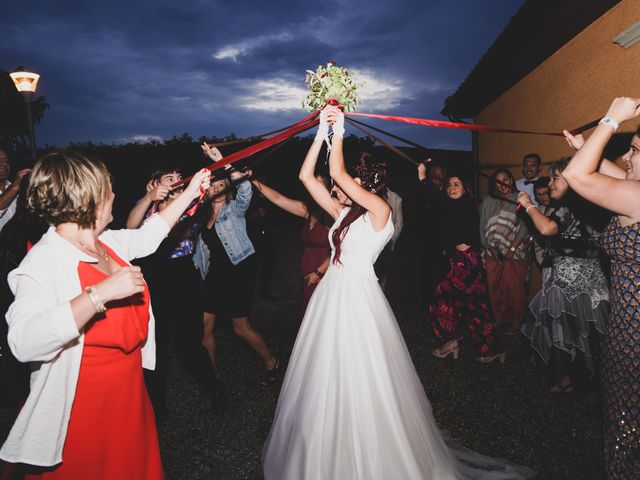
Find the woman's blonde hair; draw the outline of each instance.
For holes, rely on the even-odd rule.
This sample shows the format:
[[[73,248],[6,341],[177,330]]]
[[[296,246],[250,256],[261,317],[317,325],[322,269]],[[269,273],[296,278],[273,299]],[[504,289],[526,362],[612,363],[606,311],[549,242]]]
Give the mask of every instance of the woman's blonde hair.
[[[36,164],[31,173],[26,196],[27,205],[35,214],[51,225],[57,226],[62,223],[70,222],[75,223],[84,228],[95,228],[98,206],[106,200],[111,191],[111,177],[106,167],[101,161],[89,159],[79,153],[69,152],[55,152],[43,156]]]

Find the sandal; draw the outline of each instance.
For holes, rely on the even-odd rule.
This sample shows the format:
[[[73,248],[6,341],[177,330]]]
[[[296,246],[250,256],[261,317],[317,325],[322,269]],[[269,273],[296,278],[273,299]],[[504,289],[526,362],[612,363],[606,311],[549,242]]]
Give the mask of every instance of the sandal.
[[[506,360],[506,355],[505,351],[500,353],[494,354],[487,354],[476,357],[479,362],[487,364],[492,362],[497,359],[498,360],[500,364],[504,364]]]
[[[555,394],[566,394],[573,393],[573,387],[572,383],[570,383],[563,385],[562,382],[558,382],[549,389],[549,392]]]
[[[263,378],[259,385],[268,386],[276,383],[280,370],[280,363],[278,358],[273,357],[275,362],[273,367],[271,369],[267,369]]]
[[[443,359],[447,358],[451,353],[454,360],[458,360],[459,356],[459,345],[457,340],[451,340],[440,347],[435,349],[430,353],[437,358]]]

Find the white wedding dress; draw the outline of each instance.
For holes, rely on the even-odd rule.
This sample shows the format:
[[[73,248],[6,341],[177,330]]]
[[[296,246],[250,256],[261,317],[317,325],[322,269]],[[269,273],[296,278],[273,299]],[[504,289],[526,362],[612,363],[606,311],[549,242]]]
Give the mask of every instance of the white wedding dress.
[[[263,450],[263,467],[265,480],[351,480],[368,479],[383,480],[512,479],[525,478],[533,472],[462,449],[452,450],[445,442],[432,415],[431,407],[415,369],[392,310],[379,285],[373,269],[374,262],[394,232],[390,217],[384,228],[375,232],[366,213],[350,225],[341,245],[340,265],[332,263],[312,296],[298,334],[283,383],[272,427]],[[345,207],[330,231],[329,237],[347,212]]]

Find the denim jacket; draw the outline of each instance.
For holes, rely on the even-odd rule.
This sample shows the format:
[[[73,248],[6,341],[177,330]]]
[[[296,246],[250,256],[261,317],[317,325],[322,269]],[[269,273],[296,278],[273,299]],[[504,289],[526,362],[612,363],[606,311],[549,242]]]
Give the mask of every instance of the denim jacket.
[[[237,189],[236,198],[223,206],[216,220],[214,227],[219,238],[232,264],[236,265],[250,256],[255,253],[254,247],[248,236],[246,224],[245,214],[250,204],[252,196],[252,189],[251,184],[248,180],[244,179],[237,184]]]
[[[203,280],[206,278],[209,269],[210,257],[210,250],[202,239],[201,233],[199,234],[196,240],[192,259],[195,267],[199,272]]]

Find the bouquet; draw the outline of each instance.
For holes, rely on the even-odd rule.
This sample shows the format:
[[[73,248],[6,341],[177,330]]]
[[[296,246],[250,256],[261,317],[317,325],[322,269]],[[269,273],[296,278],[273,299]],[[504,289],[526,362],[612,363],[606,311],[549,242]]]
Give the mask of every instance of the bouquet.
[[[356,91],[360,85],[355,82],[347,69],[336,65],[335,62],[330,61],[325,66],[319,65],[315,71],[307,70],[305,81],[309,86],[310,92],[302,99],[302,107],[310,111],[315,111],[320,109],[329,103],[334,104],[338,104],[344,111],[355,111],[359,101]]]

